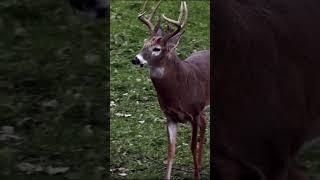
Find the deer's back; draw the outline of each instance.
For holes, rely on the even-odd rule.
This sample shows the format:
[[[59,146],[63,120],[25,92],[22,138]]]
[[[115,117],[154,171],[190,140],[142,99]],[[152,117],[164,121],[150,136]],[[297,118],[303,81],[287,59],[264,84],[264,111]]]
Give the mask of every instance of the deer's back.
[[[210,71],[210,66],[207,65],[210,65],[210,51],[208,50],[202,50],[204,51],[199,51],[191,54],[191,55],[183,61],[188,62],[190,62],[188,63],[195,64],[197,66],[199,66],[204,69],[208,69],[206,70]]]
[[[210,52],[209,50],[206,50],[202,51],[196,52],[192,54],[187,58],[184,61],[185,66],[189,67],[187,69],[191,70],[193,75],[197,78],[193,80],[196,82],[192,82],[195,84],[200,83],[202,83],[198,86],[202,86],[207,88],[206,91],[206,95],[208,95],[208,102],[206,102],[206,106],[210,104]]]
[[[205,77],[205,80],[203,81],[209,81],[210,73],[210,52],[209,50],[205,50],[203,51],[199,51],[192,54],[187,58],[184,61],[185,67],[186,65],[188,70],[189,68],[197,77]],[[199,78],[201,79],[203,78]]]

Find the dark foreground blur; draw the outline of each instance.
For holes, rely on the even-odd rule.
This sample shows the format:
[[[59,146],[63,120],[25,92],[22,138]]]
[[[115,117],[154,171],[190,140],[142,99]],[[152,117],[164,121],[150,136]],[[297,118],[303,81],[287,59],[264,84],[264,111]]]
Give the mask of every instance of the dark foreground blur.
[[[0,4],[0,150],[0,179],[35,179],[102,179],[106,177],[107,151],[107,134],[106,116],[108,97],[108,72],[106,56],[108,52],[106,18],[96,18],[73,10],[68,1],[57,1],[43,0],[39,1],[27,0],[20,1],[2,0]]]

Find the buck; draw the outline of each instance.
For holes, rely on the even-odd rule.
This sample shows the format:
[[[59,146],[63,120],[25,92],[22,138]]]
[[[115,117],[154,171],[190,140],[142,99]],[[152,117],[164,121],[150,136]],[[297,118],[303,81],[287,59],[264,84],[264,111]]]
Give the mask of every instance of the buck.
[[[165,115],[167,120],[168,148],[166,173],[164,179],[170,179],[172,167],[175,155],[176,147],[177,123],[191,123],[192,129],[191,149],[193,158],[194,170],[194,179],[200,179],[200,174],[202,154],[205,138],[206,120],[204,108],[210,104],[210,54],[208,50],[193,53],[189,57],[182,61],[177,55],[175,50],[183,33],[182,29],[186,26],[188,14],[186,2],[181,2],[180,13],[178,21],[169,18],[164,15],[160,18],[168,23],[169,27],[167,32],[162,31],[160,24],[160,19],[156,27],[152,24],[151,20],[160,3],[159,0],[148,19],[145,15],[146,0],[141,11],[137,18],[144,23],[148,28],[150,33],[150,38],[144,42],[144,45],[140,53],[133,58],[132,63],[136,65],[144,66],[148,66],[150,70],[150,77],[157,93],[158,102],[162,111]],[[173,24],[177,29],[170,28]],[[199,143],[197,139],[199,137]]]

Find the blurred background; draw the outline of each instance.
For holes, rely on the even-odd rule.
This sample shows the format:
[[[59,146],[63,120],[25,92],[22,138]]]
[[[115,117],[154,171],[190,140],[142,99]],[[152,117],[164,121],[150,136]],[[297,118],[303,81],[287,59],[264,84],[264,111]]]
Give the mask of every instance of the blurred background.
[[[107,7],[96,2],[68,0],[57,1],[45,0],[38,1],[28,0],[15,1],[9,0],[1,0],[0,5],[0,99],[0,179],[4,180],[29,179],[37,180],[74,179],[106,179],[108,153],[107,142],[109,133],[106,124],[106,112],[108,112],[108,87],[109,77],[107,55],[109,54],[107,41],[108,37]]]

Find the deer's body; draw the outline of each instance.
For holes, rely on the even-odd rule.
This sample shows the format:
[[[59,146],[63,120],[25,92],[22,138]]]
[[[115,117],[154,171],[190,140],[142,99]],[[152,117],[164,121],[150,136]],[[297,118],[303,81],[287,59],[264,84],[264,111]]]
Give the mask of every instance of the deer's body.
[[[174,54],[170,54],[172,57],[165,57],[169,59],[164,67],[162,67],[164,71],[162,77],[152,75],[154,71],[159,71],[159,67],[150,70],[150,77],[157,92],[158,100],[162,111],[174,121],[182,123],[193,121],[195,116],[199,114],[210,102],[210,88],[209,84],[210,72],[210,51],[201,51],[192,54],[186,59],[182,61]]]
[[[160,107],[167,119],[168,146],[167,167],[164,179],[170,179],[171,173],[176,147],[177,123],[183,123],[190,122],[192,126],[192,132],[191,149],[193,157],[194,167],[194,179],[200,179],[200,170],[203,146],[205,141],[205,137],[206,119],[203,111],[205,107],[210,104],[210,55],[209,51],[200,51],[192,54],[183,61],[177,56],[175,50],[183,33],[181,30],[185,25],[187,17],[187,11],[186,2],[181,3],[179,20],[175,21],[164,16],[161,17],[178,28],[174,32],[169,25],[168,32],[164,33],[160,25],[160,20],[155,28],[150,20],[160,3],[160,0],[149,18],[145,19],[143,10],[138,17],[150,29],[150,38],[146,40],[142,49],[138,55],[131,62],[141,66],[146,65],[150,68],[150,77],[156,90]],[[144,10],[146,3],[142,9]],[[198,143],[198,135],[200,141]]]
[[[156,90],[159,103],[161,109],[166,116],[167,120],[168,134],[168,159],[167,161],[168,165],[165,179],[170,179],[170,177],[173,161],[175,154],[175,150],[177,127],[177,123],[185,123],[190,122],[192,126],[192,133],[193,131],[191,146],[192,154],[193,152],[195,170],[194,175],[196,179],[200,178],[199,172],[200,170],[203,145],[205,140],[204,137],[206,124],[206,120],[203,111],[205,107],[210,104],[210,55],[209,51],[199,51],[191,55],[183,61],[178,58],[175,52],[171,52],[164,57],[165,63],[158,67],[150,67],[150,77]],[[198,129],[200,127],[200,142],[199,147],[197,141]]]

